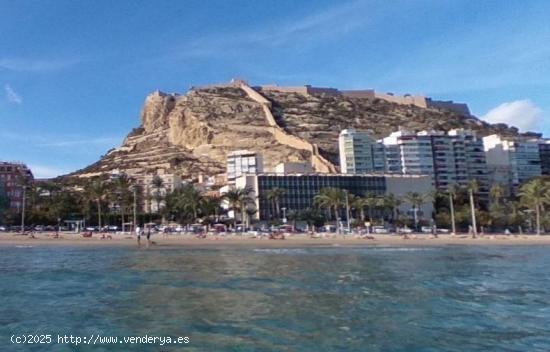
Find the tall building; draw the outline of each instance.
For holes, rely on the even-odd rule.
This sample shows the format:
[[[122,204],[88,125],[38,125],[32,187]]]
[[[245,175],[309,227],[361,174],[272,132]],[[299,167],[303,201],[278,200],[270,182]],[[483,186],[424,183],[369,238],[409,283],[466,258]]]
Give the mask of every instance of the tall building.
[[[3,190],[9,201],[9,207],[12,209],[19,209],[22,207],[23,195],[23,191],[22,180],[33,181],[34,177],[30,169],[25,164],[16,162],[0,162],[0,181]]]
[[[368,132],[361,131],[357,131],[353,129],[345,129],[340,132],[339,139],[340,170],[344,174],[360,174],[376,172],[385,172],[385,159],[383,151],[383,146],[376,141]]]
[[[519,186],[529,180],[542,174],[541,165],[541,160],[539,148],[539,139],[527,137],[508,137],[500,136],[495,134],[483,138],[484,148],[489,171],[493,182],[508,182],[505,186],[513,193],[517,192]]]
[[[548,139],[540,141],[539,146],[539,151],[541,163],[541,171],[542,175],[550,175],[550,139]]]
[[[314,207],[314,198],[322,188],[330,187],[346,190],[352,195],[363,196],[368,193],[382,195],[391,193],[402,199],[406,193],[412,190],[424,194],[428,194],[434,190],[429,177],[420,175],[344,174],[273,174],[247,174],[237,178],[235,187],[240,188],[249,187],[252,191],[251,198],[255,200],[255,207],[257,211],[255,218],[262,220],[268,220],[272,203],[267,197],[267,192],[275,187],[286,190],[280,200],[280,207],[290,211],[298,211]],[[421,206],[421,212],[426,217],[431,217],[433,206],[432,202],[427,202]],[[400,207],[401,213],[409,213],[412,205],[404,203]]]
[[[246,173],[254,174],[263,172],[263,160],[261,155],[255,152],[246,150],[240,150],[231,152],[227,156],[227,183],[234,186],[236,178]]]
[[[452,130],[447,133],[439,131],[424,131],[417,133],[401,130],[391,134],[382,140],[385,150],[386,172],[408,174],[427,175],[431,177],[434,186],[440,190],[446,190],[450,185],[466,186],[471,179],[477,180],[480,186],[480,193],[484,194],[488,192],[487,168],[482,140],[476,137],[475,132],[462,130]]]

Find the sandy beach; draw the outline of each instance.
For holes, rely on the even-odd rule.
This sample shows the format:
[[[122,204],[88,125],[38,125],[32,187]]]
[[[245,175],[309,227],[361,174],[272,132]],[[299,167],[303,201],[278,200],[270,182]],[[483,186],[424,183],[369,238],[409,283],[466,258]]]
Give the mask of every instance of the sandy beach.
[[[151,237],[152,246],[161,247],[194,246],[233,246],[288,247],[319,246],[411,246],[456,245],[510,245],[514,246],[531,245],[550,245],[550,236],[522,235],[511,235],[495,234],[480,236],[474,239],[466,234],[460,234],[455,236],[447,235],[439,235],[438,238],[433,238],[429,235],[410,235],[409,240],[395,234],[383,234],[372,235],[373,239],[366,239],[358,238],[354,235],[328,235],[318,238],[311,238],[304,234],[288,234],[284,240],[272,240],[265,238],[253,238],[239,235],[209,236],[205,238],[197,238],[192,235],[173,234],[165,236],[161,234],[156,234]],[[111,238],[102,239],[100,234],[95,234],[90,238],[84,238],[81,234],[69,233],[62,233],[59,238],[55,238],[54,233],[35,233],[34,237],[12,233],[1,233],[0,238],[0,246],[27,245],[49,246],[54,245],[101,246],[137,246],[137,239],[129,234],[110,234]],[[141,247],[145,248],[147,243],[146,239],[141,237]]]

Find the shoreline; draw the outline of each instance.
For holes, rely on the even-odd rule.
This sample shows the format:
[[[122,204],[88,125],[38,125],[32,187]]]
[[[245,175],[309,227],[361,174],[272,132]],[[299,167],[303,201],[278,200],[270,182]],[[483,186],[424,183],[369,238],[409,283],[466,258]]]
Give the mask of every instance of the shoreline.
[[[365,239],[357,238],[353,235],[325,237],[321,238],[311,238],[304,234],[288,235],[285,240],[271,240],[264,238],[241,237],[237,235],[233,235],[203,238],[197,238],[191,235],[169,235],[165,237],[157,233],[151,237],[152,244],[150,248],[206,247],[266,247],[270,248],[277,247],[318,247],[337,246],[348,247],[366,246],[370,247],[383,246],[408,246],[412,247],[425,246],[447,246],[456,245],[479,246],[511,246],[550,245],[550,236],[524,235],[505,235],[501,234],[487,235],[474,239],[464,234],[455,236],[447,235],[441,235],[437,238],[432,238],[428,235],[418,235],[408,239],[404,239],[397,235],[385,234],[376,234],[371,236],[375,239]],[[29,236],[10,233],[0,233],[0,247],[21,246],[113,246],[138,247],[136,238],[131,238],[129,234],[111,234],[112,239],[101,239],[99,234],[94,234],[93,238],[83,238],[80,234],[68,233],[62,233],[60,238],[53,238],[51,234],[46,233],[34,234],[35,238]],[[141,248],[147,248],[147,239],[141,238]]]

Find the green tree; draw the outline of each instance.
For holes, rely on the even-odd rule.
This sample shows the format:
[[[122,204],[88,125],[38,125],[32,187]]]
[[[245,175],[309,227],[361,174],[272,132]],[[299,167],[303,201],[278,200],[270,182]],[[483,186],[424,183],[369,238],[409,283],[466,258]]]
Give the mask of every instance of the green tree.
[[[540,178],[536,178],[522,185],[519,192],[520,200],[525,206],[531,209],[535,212],[536,227],[536,231],[537,235],[541,235],[541,212],[545,205],[550,204],[550,189],[549,185]]]
[[[345,193],[343,190],[336,188],[328,187],[320,190],[319,194],[314,197],[314,204],[322,208],[328,209],[330,215],[330,211],[333,210],[335,219],[338,220],[339,216],[339,211],[345,203]]]
[[[275,214],[277,218],[280,218],[280,202],[281,198],[286,192],[286,190],[282,188],[272,188],[266,192],[266,197],[270,203],[270,206],[273,205],[275,209]]]
[[[103,179],[98,177],[94,177],[88,181],[85,187],[85,197],[90,201],[94,202],[97,208],[98,222],[98,226],[101,231],[102,225],[102,209],[101,204],[107,196],[109,192],[109,186],[107,181]]]
[[[415,229],[418,230],[418,225],[419,221],[418,214],[418,210],[421,209],[422,205],[426,203],[426,196],[420,193],[411,191],[406,193],[404,198],[406,202],[410,204],[412,208],[413,214],[413,218],[415,226]]]
[[[158,175],[155,175],[152,180],[152,186],[154,190],[154,196],[157,206],[157,213],[160,214],[161,206],[161,202],[163,199],[164,180]]]
[[[120,210],[121,218],[121,228],[124,233],[125,227],[125,217],[126,211],[132,202],[133,200],[133,193],[132,189],[133,185],[132,180],[125,174],[121,174],[114,180],[113,185],[113,200],[117,203]]]
[[[229,210],[232,210],[234,213],[234,227],[236,230],[237,222],[237,212],[240,211],[241,215],[241,221],[245,223],[246,209],[247,205],[254,202],[254,199],[249,195],[254,191],[249,187],[244,187],[246,188],[231,189],[224,194],[223,197],[229,204]]]

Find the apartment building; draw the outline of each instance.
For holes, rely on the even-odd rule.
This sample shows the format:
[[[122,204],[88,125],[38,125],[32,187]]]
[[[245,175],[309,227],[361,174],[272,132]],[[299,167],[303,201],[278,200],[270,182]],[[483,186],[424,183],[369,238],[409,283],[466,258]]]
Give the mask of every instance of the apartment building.
[[[364,131],[357,131],[353,129],[346,129],[341,131],[339,138],[339,146],[340,168],[342,174],[360,174],[385,171],[385,156],[383,150],[383,145],[379,143],[372,137],[372,133]]]
[[[240,150],[231,152],[227,155],[227,183],[234,186],[236,178],[244,174],[249,173],[254,174],[263,172],[263,160],[261,155],[253,151],[243,150]]]
[[[386,172],[391,173],[426,175],[430,176],[434,187],[440,190],[446,190],[452,185],[465,187],[471,179],[477,180],[480,187],[480,193],[485,195],[488,191],[488,185],[487,168],[482,140],[478,138],[474,132],[456,129],[447,133],[440,131],[425,131],[414,133],[404,130],[397,131],[382,140],[385,152]]]
[[[523,137],[519,136],[513,137],[505,137],[494,134],[483,138],[483,143],[490,175],[491,181],[496,182],[509,182],[503,185],[512,193],[516,193],[520,185],[535,177],[542,175],[541,165],[540,142],[539,138]]]
[[[25,164],[18,162],[0,162],[0,185],[5,195],[9,201],[9,207],[12,209],[19,209],[22,207],[23,199],[23,188],[22,183],[24,180],[33,181],[34,179],[32,172]]]

